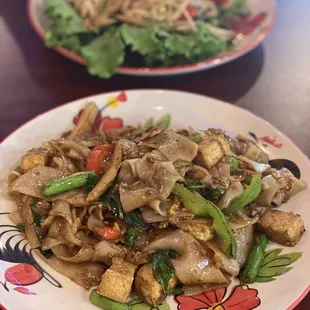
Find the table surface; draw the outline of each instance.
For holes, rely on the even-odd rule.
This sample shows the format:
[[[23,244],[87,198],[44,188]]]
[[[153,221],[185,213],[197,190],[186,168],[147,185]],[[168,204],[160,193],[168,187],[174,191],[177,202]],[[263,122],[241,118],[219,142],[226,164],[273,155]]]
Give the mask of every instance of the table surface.
[[[0,0],[0,9],[0,141],[20,125],[37,115],[65,102],[90,95],[119,89],[146,88],[165,88],[189,91],[221,99],[247,109],[266,119],[295,141],[305,154],[310,155],[310,140],[307,135],[310,130],[309,114],[310,108],[309,100],[310,96],[310,41],[307,32],[310,27],[310,0],[280,0],[277,21],[273,30],[264,43],[248,54],[231,63],[204,72],[172,77],[143,78],[118,75],[107,81],[89,76],[83,66],[77,64],[46,48],[29,25],[26,14],[26,1],[12,0],[8,1]],[[301,310],[310,309],[310,295],[308,295],[296,309]]]

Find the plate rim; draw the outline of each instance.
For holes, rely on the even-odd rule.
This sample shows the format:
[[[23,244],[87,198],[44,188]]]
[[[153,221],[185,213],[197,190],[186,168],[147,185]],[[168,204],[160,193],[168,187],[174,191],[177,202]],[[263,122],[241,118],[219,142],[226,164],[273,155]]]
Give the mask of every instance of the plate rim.
[[[308,156],[300,149],[292,139],[283,133],[268,121],[250,111],[238,106],[222,100],[208,96],[203,95],[192,92],[177,90],[150,88],[146,89],[130,89],[128,90],[124,89],[116,90],[108,92],[103,92],[79,98],[73,100],[68,102],[63,103],[52,108],[42,113],[40,113],[31,119],[25,122],[19,126],[9,134],[0,142],[0,147],[12,136],[28,124],[34,121],[38,118],[42,116],[46,115],[55,110],[63,108],[65,106],[79,102],[85,100],[90,99],[94,100],[94,97],[103,96],[112,96],[116,93],[123,92],[130,93],[141,92],[148,93],[152,92],[171,93],[187,94],[206,99],[210,99],[216,101],[220,104],[227,106],[231,106],[236,109],[240,111],[244,112],[251,116],[260,121],[274,130],[278,134],[285,138],[306,161],[310,164],[310,160]],[[290,306],[288,306],[286,310],[292,310],[307,296],[310,291],[310,283],[308,286]]]
[[[121,66],[118,68],[117,73],[128,75],[149,75],[149,76],[178,74],[185,73],[195,72],[219,66],[234,60],[246,54],[251,51],[264,41],[274,27],[277,15],[278,5],[277,0],[270,0],[272,3],[272,11],[271,20],[268,26],[263,29],[252,42],[241,49],[233,51],[227,55],[211,58],[207,60],[193,64],[178,66],[157,68],[145,67],[141,68]],[[27,0],[27,11],[28,19],[33,29],[43,42],[44,42],[45,33],[44,32],[35,20],[32,8],[35,0]],[[64,47],[56,46],[53,49],[63,56],[73,61],[86,66],[86,61],[81,57],[73,53]]]

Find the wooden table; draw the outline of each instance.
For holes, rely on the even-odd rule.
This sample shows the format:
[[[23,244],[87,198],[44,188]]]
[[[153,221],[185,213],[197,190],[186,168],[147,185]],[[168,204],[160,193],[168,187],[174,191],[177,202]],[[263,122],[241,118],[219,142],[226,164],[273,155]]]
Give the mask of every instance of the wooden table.
[[[202,94],[222,99],[249,110],[269,121],[294,140],[309,157],[310,153],[310,139],[308,139],[310,130],[309,114],[310,110],[310,42],[308,32],[310,28],[310,0],[280,0],[277,24],[271,34],[263,44],[247,55],[229,64],[208,71],[176,77],[144,78],[121,76],[116,76],[107,81],[89,76],[84,67],[62,57],[52,50],[47,49],[31,28],[26,17],[26,1],[18,0],[0,0],[0,140],[23,123],[37,115],[60,104],[82,97],[97,93],[126,88],[164,88],[184,90]],[[302,310],[310,309],[310,295],[295,309]]]

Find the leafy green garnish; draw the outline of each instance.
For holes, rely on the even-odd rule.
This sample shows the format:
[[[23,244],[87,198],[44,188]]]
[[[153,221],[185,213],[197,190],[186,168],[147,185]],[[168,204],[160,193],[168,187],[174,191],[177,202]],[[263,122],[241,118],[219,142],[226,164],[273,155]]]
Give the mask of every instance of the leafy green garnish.
[[[17,224],[16,226],[20,232],[24,233],[25,231],[25,224],[21,223]]]
[[[133,226],[138,227],[141,229],[145,229],[148,228],[149,225],[142,220],[141,213],[141,212],[137,209],[127,213],[124,213],[124,221],[128,224]]]
[[[43,256],[49,259],[50,258],[52,257],[53,253],[51,250],[47,250],[43,251],[40,247],[39,249],[40,251]]]
[[[115,194],[116,195],[111,195],[109,201],[108,206],[113,215],[118,218],[123,219],[124,215],[123,209],[121,203],[119,195]]]
[[[302,256],[302,252],[296,252],[279,255],[283,250],[283,248],[279,248],[277,249],[273,249],[265,252],[265,256],[257,276],[255,280],[257,282],[270,282],[275,280],[275,277],[280,276],[290,271],[294,267],[290,267],[291,264],[297,260]]]
[[[99,200],[106,204],[114,216],[124,220],[127,224],[136,227],[140,227],[138,228],[144,229],[148,227],[148,224],[143,221],[141,217],[141,213],[138,209],[131,211],[127,213],[123,211],[122,205],[121,203],[119,194],[113,194],[113,192],[115,185],[117,182],[116,180],[113,185],[99,198]]]
[[[125,47],[121,37],[120,30],[116,27],[111,27],[101,35],[95,39],[89,44],[81,48],[81,53],[87,62],[88,66],[89,74],[97,76],[103,78],[108,78],[115,74],[119,66],[123,63],[125,55]]]
[[[84,189],[85,193],[90,193],[91,191],[99,181],[101,177],[96,174],[89,174],[87,178],[86,185],[85,184]]]
[[[238,163],[239,165],[238,159],[233,156],[228,156],[224,158],[225,163],[226,163],[230,165],[230,172],[232,172],[238,168]]]
[[[136,238],[139,232],[141,232],[141,229],[138,227],[133,227],[129,228],[127,233],[128,235],[127,245],[131,248],[133,248],[134,244],[136,240]]]
[[[208,200],[215,203],[219,200],[224,193],[225,192],[223,189],[217,188],[208,188],[207,185],[203,184],[197,180],[191,179],[186,179],[185,187],[189,189],[189,190],[197,192],[199,194],[207,200]]]
[[[121,27],[121,31],[122,37],[126,45],[130,46],[130,47],[133,52],[137,52],[142,55],[146,55],[157,51],[161,48],[161,43],[157,36],[156,28],[154,27],[145,28],[127,24],[123,24]]]
[[[175,276],[176,275],[174,267],[171,262],[170,259],[175,259],[180,257],[180,254],[173,250],[157,250],[152,256],[152,269],[157,281],[161,284],[162,287],[165,294],[169,291],[169,284],[170,282]]]
[[[30,208],[32,213],[34,224],[39,227],[41,222],[41,218],[40,214],[36,211],[35,207],[36,203],[34,201],[32,204],[31,202]]]

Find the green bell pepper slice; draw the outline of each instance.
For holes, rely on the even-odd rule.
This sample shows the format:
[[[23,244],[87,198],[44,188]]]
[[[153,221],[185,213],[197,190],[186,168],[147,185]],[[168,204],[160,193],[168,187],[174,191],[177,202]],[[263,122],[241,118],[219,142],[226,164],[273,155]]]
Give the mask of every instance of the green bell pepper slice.
[[[229,256],[236,257],[237,246],[228,221],[226,217],[220,209],[210,201],[206,200],[202,197],[197,195],[189,190],[182,184],[176,183],[173,189],[174,194],[180,197],[186,210],[192,213],[196,216],[205,217],[209,217],[213,218],[213,227],[216,233],[221,237],[222,245],[222,249],[225,254]]]
[[[230,205],[225,209],[222,211],[226,214],[232,213],[237,211],[243,208],[256,199],[260,193],[262,185],[261,176],[257,175],[253,176],[249,186],[248,186],[240,197],[232,201]]]

